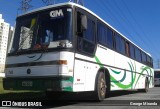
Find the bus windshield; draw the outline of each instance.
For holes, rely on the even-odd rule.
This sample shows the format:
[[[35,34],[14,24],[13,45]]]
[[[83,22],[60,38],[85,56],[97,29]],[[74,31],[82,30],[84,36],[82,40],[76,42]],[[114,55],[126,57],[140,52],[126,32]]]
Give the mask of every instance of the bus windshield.
[[[63,8],[59,9],[53,9],[47,10],[37,14],[30,14],[30,15],[17,18],[15,34],[13,42],[13,46],[12,48],[13,52],[19,52],[29,50],[35,50],[43,48],[41,47],[50,48],[65,47],[67,48],[72,47],[72,42],[71,38],[72,32],[72,9],[68,8]]]

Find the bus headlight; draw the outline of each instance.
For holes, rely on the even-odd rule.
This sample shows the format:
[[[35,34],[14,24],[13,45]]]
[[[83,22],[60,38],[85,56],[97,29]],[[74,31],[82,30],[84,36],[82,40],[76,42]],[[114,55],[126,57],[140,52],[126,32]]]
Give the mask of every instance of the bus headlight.
[[[60,65],[67,65],[67,60],[59,60],[58,63]]]

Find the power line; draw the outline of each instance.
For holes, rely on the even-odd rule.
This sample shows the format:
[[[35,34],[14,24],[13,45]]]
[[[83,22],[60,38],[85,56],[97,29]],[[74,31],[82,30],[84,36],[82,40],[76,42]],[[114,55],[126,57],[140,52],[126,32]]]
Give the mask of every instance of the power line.
[[[127,26],[124,24],[128,22],[128,25],[131,25],[132,28],[132,26],[130,22],[123,12],[123,10],[121,10],[121,9],[117,4],[117,3],[113,1],[114,3],[114,5],[112,6],[110,3],[109,7],[110,6],[115,7],[114,6],[117,8],[117,12],[115,9],[114,13],[117,14],[118,14],[119,17],[117,18],[121,18],[117,20],[122,20],[120,21],[123,25]],[[128,33],[130,34],[128,34],[135,42],[139,42],[137,44],[139,43],[140,44],[139,40],[138,40],[134,37],[133,36],[129,31]],[[128,27],[126,28],[128,29]],[[113,11],[113,8],[112,9]],[[115,13],[116,12],[118,13]],[[120,12],[120,13],[119,14],[119,12]],[[115,17],[116,17],[116,16],[115,15]],[[128,31],[129,30],[127,30],[127,31]]]
[[[152,53],[156,51],[156,53],[154,53],[154,58],[157,57],[158,57],[157,51],[159,51],[159,50],[155,44],[149,40],[148,34],[145,33],[141,26],[136,20],[134,16],[133,16],[131,12],[127,6],[127,5],[123,6],[128,9],[126,10],[130,13],[129,14],[135,23],[134,24],[137,24],[136,29],[137,27],[139,31],[140,29],[140,32],[144,35],[140,35],[134,27],[132,22],[131,24],[130,20],[128,20],[128,17],[124,16],[124,18],[123,17],[123,15],[126,15],[122,12],[124,11],[120,8],[119,9],[119,5],[117,5],[117,2],[112,1],[114,2],[114,6],[119,10],[117,11],[121,13],[119,14],[120,18],[122,15],[122,19],[124,19],[126,19],[123,21],[127,23],[131,26],[128,27],[133,28],[131,29],[135,31],[133,32],[137,35],[135,36],[139,36],[135,39],[139,38],[141,42],[145,45],[144,48],[149,49],[150,52]],[[154,49],[152,49],[149,47],[147,46],[152,45],[154,46]],[[145,36],[145,38],[144,38],[140,36]],[[124,4],[123,1],[122,3]],[[111,6],[110,4],[109,6]]]
[[[73,1],[73,2],[81,5],[84,6],[84,0],[69,0],[69,2]]]
[[[127,29],[127,33],[129,33],[129,36],[131,36],[133,40],[134,39],[134,41],[138,42],[138,43],[143,43],[145,45],[144,48],[149,49],[149,51],[152,51],[153,52],[153,49],[149,48],[148,45],[153,44],[148,42],[148,40],[146,42],[145,39],[148,39],[145,37],[145,39],[143,39],[143,37],[140,37],[140,36],[143,36],[138,33],[130,21],[130,20],[128,20],[128,16],[126,17],[125,14],[123,13],[123,10],[121,8],[119,8],[119,5],[117,5],[117,3],[114,2],[114,5],[109,4],[109,2],[106,3],[110,5],[108,7],[106,5],[104,7],[107,7],[107,8],[109,9],[109,8],[108,8],[110,6],[110,7],[112,7],[110,10],[113,10],[109,12],[112,12],[113,15],[114,16],[114,14],[118,14],[118,18],[117,17],[116,15],[114,18],[119,19],[117,21],[120,22],[121,25],[123,24],[124,25],[124,23],[128,23],[129,27],[132,28],[132,30],[134,31],[134,34],[136,34],[135,36],[139,36],[135,39],[135,37],[132,36],[128,31]],[[119,13],[115,13],[117,11],[113,7],[116,7],[116,9],[118,9],[118,11],[117,12],[119,12]],[[102,4],[104,5],[105,3],[103,1],[100,1],[103,2]],[[139,40],[137,41],[137,38],[138,38]],[[132,18],[134,18],[133,16]],[[137,27],[139,27],[138,25]],[[143,31],[141,30],[141,32]],[[145,34],[144,36],[146,36]],[[132,13],[130,12],[130,13]],[[142,41],[140,42],[140,41]],[[141,45],[139,44],[139,45]],[[112,11],[113,11],[113,12]],[[135,23],[136,24],[136,23]],[[127,28],[128,29],[128,28]],[[126,31],[126,30],[125,31]],[[157,55],[157,54],[156,55]]]
[[[126,31],[126,34],[127,32],[129,36],[132,37],[133,40],[139,43],[139,45],[142,45],[142,42],[144,46],[145,44],[144,48],[149,49],[150,52],[156,51],[147,46],[151,45],[149,44],[155,45],[150,42],[147,42],[150,40],[145,41],[146,39],[150,39],[145,37],[145,39],[142,37],[140,37],[141,35],[138,33],[133,25],[128,18],[129,17],[124,15],[126,14],[124,14],[122,9],[118,6],[120,5],[116,3],[113,4],[115,5],[112,5],[108,3],[110,2],[108,1],[107,3],[102,0],[103,1],[99,2],[96,3],[101,5],[100,7],[102,8],[103,12],[101,10],[100,13],[104,13],[103,16],[107,16],[107,14],[109,18],[110,17],[113,22],[115,23],[115,21],[120,24],[124,31]],[[134,34],[137,34],[134,36],[137,36],[137,38],[133,37],[130,33],[129,31],[128,33],[128,26],[127,29],[125,28],[124,23],[127,23],[129,26],[134,32]],[[142,31],[140,32],[144,34],[143,35],[143,36],[147,36],[143,30],[140,30],[141,28],[138,30]],[[133,16],[130,11],[128,11],[129,9],[126,10],[130,13],[128,14],[131,14],[130,17],[136,19]],[[138,24],[136,20],[132,20],[136,23],[133,24]],[[117,18],[117,13],[114,13],[118,10],[118,16]],[[116,7],[116,11],[115,10],[113,7],[113,6]],[[139,24],[136,28],[139,28],[140,27]],[[110,12],[110,14],[108,14],[106,13]],[[158,54],[156,54],[155,52],[154,56]],[[108,6],[105,4],[109,4],[109,5]],[[129,7],[124,6],[127,8]],[[108,8],[111,7],[113,8]],[[159,56],[155,56],[157,57]]]
[[[152,51],[152,54],[154,52],[155,59],[156,58],[157,58],[158,60],[159,56],[157,51],[160,51],[157,45],[154,44],[156,43],[151,42],[151,39],[150,41],[149,38],[148,34],[146,34],[142,28],[142,27],[137,21],[130,10],[129,9],[125,2],[122,0],[121,0],[124,5],[129,13],[132,19],[134,20],[135,24],[137,24],[137,26],[143,35],[144,36],[146,37],[141,39],[146,40],[146,41],[144,42],[147,42],[147,46],[145,46],[147,47],[151,50],[150,51]],[[148,46],[150,45],[155,46],[151,49],[148,47]],[[145,39],[149,39],[147,40]],[[157,60],[153,60],[155,61]],[[153,50],[153,48],[154,48],[154,49]]]
[[[122,27],[125,32],[126,34],[127,32],[127,36],[130,36],[131,36],[134,41],[139,44],[140,44],[138,39],[137,41],[132,35],[130,35],[130,32],[125,28],[124,23],[126,21],[120,21],[124,19],[120,19],[115,16],[115,11],[113,11],[113,7],[111,10],[109,7],[110,6],[107,6],[105,2],[102,0],[100,4],[102,5],[99,7],[104,8],[106,9],[103,9],[103,14],[104,12],[105,11],[110,13],[108,16],[111,18],[114,23],[119,23],[117,24],[121,25],[121,29]],[[107,15],[106,13],[103,15]],[[99,3],[98,1],[97,5]],[[109,2],[108,3],[109,5]],[[113,17],[112,18],[112,16],[113,16]]]
[[[132,37],[132,34],[135,34],[135,36],[134,37],[136,37],[136,40],[138,40],[139,43],[141,41],[145,46],[144,48],[151,50],[150,48],[146,48],[147,47],[147,43],[143,39],[141,36],[134,27],[133,24],[130,22],[130,20],[128,19],[128,16],[126,16],[126,14],[123,13],[123,10],[119,7],[119,5],[117,4],[118,3],[113,0],[114,5],[113,6],[111,5],[110,6],[112,6],[112,7],[117,7],[115,9],[117,9],[117,11],[115,10],[115,12],[117,12],[117,14],[120,14],[118,16],[121,17],[123,21],[123,23],[126,23],[126,25],[129,25],[130,28],[133,30],[133,33],[132,34],[130,34],[131,37],[134,38]],[[137,39],[138,38],[138,39]],[[139,40],[138,40],[139,39]]]

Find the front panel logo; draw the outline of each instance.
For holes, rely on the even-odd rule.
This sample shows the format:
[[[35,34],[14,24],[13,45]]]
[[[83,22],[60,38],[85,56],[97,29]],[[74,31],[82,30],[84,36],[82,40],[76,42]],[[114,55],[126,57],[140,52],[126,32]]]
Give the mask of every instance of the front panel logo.
[[[11,101],[2,101],[2,106],[11,106]]]
[[[50,17],[59,17],[64,16],[63,13],[62,9],[58,10],[55,10],[50,12]]]

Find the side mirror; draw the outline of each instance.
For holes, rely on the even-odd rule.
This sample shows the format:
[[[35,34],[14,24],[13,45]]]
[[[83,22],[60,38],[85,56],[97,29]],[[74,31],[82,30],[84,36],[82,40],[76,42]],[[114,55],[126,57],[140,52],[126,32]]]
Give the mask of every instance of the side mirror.
[[[86,15],[82,15],[81,17],[81,21],[82,29],[86,30],[87,28],[87,16]]]

